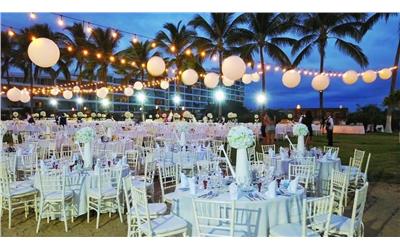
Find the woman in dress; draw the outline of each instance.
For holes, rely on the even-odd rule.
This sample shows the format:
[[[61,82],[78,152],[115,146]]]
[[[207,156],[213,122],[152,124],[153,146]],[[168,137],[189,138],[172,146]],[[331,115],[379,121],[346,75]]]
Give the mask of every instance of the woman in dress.
[[[266,112],[263,116],[263,118],[262,122],[265,127],[265,131],[264,144],[265,144],[269,145],[274,144],[275,138],[275,124],[273,120],[272,121]]]
[[[308,132],[309,132],[306,139],[306,145],[311,145],[312,141],[313,134],[312,127],[313,118],[311,113],[312,112],[308,110],[303,118],[301,122],[308,127]]]

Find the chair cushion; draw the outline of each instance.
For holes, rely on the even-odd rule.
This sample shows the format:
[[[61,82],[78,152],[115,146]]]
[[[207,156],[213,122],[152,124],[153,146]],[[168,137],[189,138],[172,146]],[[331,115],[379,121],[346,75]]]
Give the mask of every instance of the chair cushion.
[[[351,223],[351,219],[347,217],[334,214],[332,214],[331,217],[330,227],[329,232],[331,233],[344,234],[348,234],[350,231]],[[315,222],[319,222],[321,223],[320,225],[327,220],[327,215],[320,215],[322,216],[317,216],[314,218]],[[320,226],[316,226],[318,230]]]
[[[10,196],[13,197],[19,197],[27,195],[31,195],[37,192],[37,189],[31,186],[20,186],[16,187],[10,187]]]
[[[177,216],[170,214],[171,215],[166,215],[153,219],[150,221],[154,236],[165,234],[171,232],[182,230],[186,228],[187,226],[187,222],[181,218]],[[140,225],[139,227],[142,232],[144,232],[148,235],[150,235],[150,233],[148,230],[148,222],[145,223]]]
[[[113,187],[109,187],[104,189],[99,192],[98,189],[94,188],[89,189],[88,194],[90,197],[99,198],[109,198],[116,197],[117,195],[117,189]]]
[[[155,217],[163,214],[167,211],[167,207],[165,203],[149,203],[148,206],[149,213],[150,217]],[[131,207],[130,213],[132,216],[136,216],[136,210],[134,206],[132,209]],[[145,214],[143,208],[141,208],[140,211],[140,215],[144,215]]]
[[[32,180],[26,180],[22,181],[17,181],[10,183],[10,188],[14,188],[29,187],[33,187],[33,183],[34,184]]]
[[[212,228],[206,232],[208,233],[206,234],[210,234],[210,236],[219,236],[226,237],[230,236],[230,230],[226,229],[218,228]],[[241,230],[234,230],[234,232],[233,236],[236,237],[250,237],[249,232],[248,232]]]
[[[63,195],[61,191],[56,191],[52,192],[46,193],[44,195],[44,199],[48,201],[59,201],[67,199],[72,197],[73,196],[73,192],[71,191],[65,191],[64,196],[63,198]]]
[[[270,232],[270,236],[275,237],[302,237],[302,225],[298,223],[293,223],[291,224],[284,224],[271,227]],[[320,235],[316,232],[312,230],[307,228],[306,231],[306,237],[320,237]]]

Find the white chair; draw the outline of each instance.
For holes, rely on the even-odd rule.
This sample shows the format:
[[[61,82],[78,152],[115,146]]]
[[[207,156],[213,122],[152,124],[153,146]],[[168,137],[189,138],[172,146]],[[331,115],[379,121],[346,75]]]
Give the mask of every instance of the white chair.
[[[372,153],[369,153],[367,159],[364,171],[365,172],[361,173],[361,181],[362,185],[365,185],[366,182],[368,182],[368,175],[367,177],[370,162],[371,154]],[[358,185],[358,180],[356,182]]]
[[[179,170],[179,165],[175,164],[177,165],[163,166],[159,166],[159,178],[161,190],[162,197],[162,201],[165,202],[172,204],[174,199],[173,195],[178,183],[179,179],[178,175],[179,175],[180,171]]]
[[[270,232],[270,236],[275,237],[320,237],[322,233],[326,236],[328,235],[328,231],[331,219],[333,202],[333,196],[323,196],[325,197],[312,198],[303,200],[302,214],[300,223],[295,223],[283,224],[271,227]]]
[[[122,174],[122,167],[116,167],[116,169],[106,168],[102,169],[100,168],[96,168],[93,175],[91,177],[87,197],[87,222],[90,223],[90,210],[95,210],[97,214],[96,225],[96,229],[100,228],[99,227],[100,213],[108,212],[110,216],[112,211],[118,210],[119,215],[121,222],[123,222],[122,213],[122,205],[120,199],[121,188]]]
[[[18,172],[22,173],[23,179],[26,180],[34,175],[38,165],[38,156],[35,149],[31,154],[25,155],[21,155],[20,157],[21,163],[20,167],[17,168],[17,172]]]
[[[289,163],[289,169],[288,176],[289,180],[294,178],[298,177],[300,185],[302,183],[306,191],[308,191],[309,186],[309,182],[310,176],[312,172],[313,168],[313,166],[308,164],[309,165],[297,164]]]
[[[219,167],[219,163],[218,161],[200,160],[201,161],[197,161],[196,166],[197,164],[197,172],[200,173],[207,173],[211,171],[217,171]]]
[[[135,207],[134,202],[132,196],[132,187],[133,189],[132,181],[130,176],[127,176],[123,178],[123,187],[125,200],[127,207],[127,211],[128,233],[127,237],[138,236]],[[165,214],[166,210],[167,212],[167,207],[165,203],[152,203],[148,204],[150,218],[155,218],[161,215]]]
[[[66,190],[66,167],[59,168],[61,169],[47,170],[41,169],[37,171],[37,176],[39,180],[39,190],[40,194],[39,211],[39,217],[37,225],[36,232],[37,234],[39,232],[40,224],[42,218],[45,214],[47,217],[47,221],[49,222],[50,215],[59,214],[64,217],[64,221],[65,231],[68,232],[67,218],[66,213],[67,207],[71,212],[71,220],[73,223],[74,216],[73,191],[69,190]]]
[[[139,156],[139,152],[136,150],[128,150],[124,153],[126,153],[127,161],[127,163],[132,171],[134,172],[132,173],[138,174],[139,169],[138,168],[138,164],[139,164],[138,160]]]
[[[255,146],[254,146],[247,148],[247,153],[248,161],[254,161],[256,157],[256,155]]]
[[[337,215],[332,215],[330,223],[329,232],[329,236],[343,236],[352,237],[356,236],[361,237],[364,235],[364,226],[362,221],[366,200],[368,188],[368,181],[364,186],[356,190],[355,192],[354,205],[353,203],[352,213],[350,218],[345,216]]]
[[[362,166],[365,154],[365,151],[364,151],[356,149],[355,148],[353,157],[352,157],[348,166],[342,166],[343,170],[347,173],[348,177],[349,184],[348,186],[348,190],[346,190],[346,193],[354,193],[356,188],[357,188],[359,176],[360,176]],[[346,195],[345,200],[345,204],[347,207],[348,202],[348,198]]]
[[[228,202],[212,200],[200,199],[192,199],[193,207],[193,212],[195,219],[195,225],[197,233],[197,236],[203,237],[206,236],[220,236],[224,237],[231,236],[229,237],[238,236],[246,236],[245,232],[235,232],[235,219],[236,213],[235,209],[236,205],[235,201],[230,201]]]
[[[338,157],[340,148],[338,147],[328,146],[324,146],[323,151],[325,153],[329,151],[330,149],[331,153],[336,153],[336,157],[337,155]]]
[[[334,196],[334,203],[333,212],[337,213],[338,215],[342,215],[344,211],[344,199],[347,195],[346,191],[347,189],[348,183],[347,174],[337,170],[332,170],[331,176],[330,187],[330,195]]]
[[[269,150],[272,149],[274,153],[276,148],[275,145],[276,144],[271,144],[273,145],[261,145],[262,153],[265,154],[269,154]]]
[[[132,187],[132,194],[133,202],[135,210],[138,234],[139,238],[143,234],[147,236],[168,236],[181,235],[186,236],[187,230],[187,222],[181,218],[177,216],[172,214],[160,216],[154,219],[150,218],[150,211],[145,190]]]
[[[264,153],[260,152],[256,152],[256,161],[264,161],[265,155]]]
[[[19,182],[17,186],[16,183],[12,181],[12,177],[10,173],[3,163],[4,161],[3,159],[0,166],[0,225],[3,212],[3,209],[8,211],[8,228],[11,228],[12,220],[12,214],[14,210],[21,209],[25,209],[25,218],[27,218],[29,212],[29,208],[34,208],[35,212],[35,218],[37,218],[36,204],[37,196],[37,190],[29,183]]]

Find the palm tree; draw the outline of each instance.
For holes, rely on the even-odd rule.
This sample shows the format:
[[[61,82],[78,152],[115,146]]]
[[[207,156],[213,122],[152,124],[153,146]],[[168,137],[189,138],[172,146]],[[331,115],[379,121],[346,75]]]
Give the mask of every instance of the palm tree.
[[[368,18],[364,24],[362,28],[362,34],[365,35],[379,20],[384,19],[386,23],[388,21],[390,17],[397,16],[397,13],[375,13]],[[389,96],[390,96],[395,92],[396,88],[398,70],[400,55],[400,21],[398,26],[399,28],[397,32],[398,42],[397,49],[395,55],[394,64],[393,64],[396,68],[392,71],[391,86],[390,84]],[[386,116],[385,132],[388,133],[392,133],[392,121],[393,105],[386,105],[388,106]]]
[[[104,29],[99,27],[93,30],[89,37],[89,41],[93,44],[95,48],[97,53],[101,53],[102,56],[101,59],[94,59],[89,62],[87,66],[86,72],[95,71],[95,74],[98,80],[102,81],[106,83],[107,79],[108,68],[111,63],[109,57],[113,55],[118,45],[119,39],[120,41],[121,36],[120,32],[111,30],[110,28]],[[117,35],[112,36],[114,31]]]
[[[359,46],[343,39],[349,37],[358,42],[361,40],[362,36],[360,28],[366,18],[366,14],[358,13],[307,13],[307,14],[298,14],[298,21],[293,27],[301,37],[292,48],[292,54],[299,53],[292,64],[297,65],[312,53],[313,48],[317,48],[320,58],[320,73],[324,73],[324,68],[326,56],[326,49],[329,40],[335,41],[335,46],[344,54],[350,57],[362,67],[366,67],[369,61]],[[320,116],[323,117],[323,91],[320,91]]]
[[[195,28],[200,30],[205,36],[200,35],[196,36],[193,45],[195,47],[201,52],[206,53],[210,58],[218,55],[219,63],[219,72],[222,77],[222,62],[225,56],[230,55],[229,46],[235,43],[235,36],[232,37],[232,31],[238,27],[238,25],[244,23],[246,19],[243,13],[235,18],[235,14],[231,13],[211,13],[209,19],[209,20],[198,14],[189,22],[189,25]]]
[[[7,32],[1,32],[1,75],[6,75],[6,79],[8,87],[9,89],[10,87],[10,78],[9,71],[13,64],[14,60],[17,43],[14,37],[8,35]],[[10,111],[12,111],[12,105],[10,105]]]
[[[272,13],[248,13],[244,15],[248,27],[244,28],[235,28],[232,32],[232,40],[240,46],[236,49],[241,52],[241,56],[247,61],[254,62],[254,55],[258,55],[260,60],[262,73],[262,89],[263,93],[266,93],[265,64],[264,51],[266,51],[269,56],[280,64],[286,66],[290,65],[290,60],[283,50],[279,47],[282,45],[293,45],[296,40],[291,38],[282,36],[285,33],[292,28],[291,19],[289,15]]]
[[[174,64],[177,68],[175,77],[179,74],[179,71],[183,71],[187,65],[187,62],[192,56],[191,48],[193,40],[196,35],[194,31],[188,29],[186,25],[182,25],[182,21],[179,21],[177,25],[171,23],[167,23],[163,25],[164,30],[158,32],[156,36],[156,40],[159,46],[168,54],[172,56],[170,60],[170,64]],[[176,91],[179,83],[179,79],[176,78],[175,85]]]

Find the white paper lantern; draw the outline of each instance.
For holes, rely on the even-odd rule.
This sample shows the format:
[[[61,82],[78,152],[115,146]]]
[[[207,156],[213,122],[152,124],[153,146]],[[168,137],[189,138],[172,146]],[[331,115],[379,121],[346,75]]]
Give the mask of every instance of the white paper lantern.
[[[68,100],[72,98],[73,96],[73,95],[72,91],[68,90],[64,90],[66,91],[63,91],[63,97]]]
[[[234,85],[234,81],[225,76],[222,76],[222,80],[224,85],[228,87]]]
[[[383,69],[378,72],[380,78],[384,80],[385,80],[389,79],[392,75],[392,71],[390,69],[386,68]]]
[[[153,56],[155,57],[150,58],[148,62],[147,63],[147,71],[153,76],[158,76],[162,75],[165,71],[166,66],[164,61],[161,57],[157,56]]]
[[[367,71],[362,74],[362,78],[365,83],[371,83],[375,81],[377,77],[377,73],[376,72],[372,70],[369,70]]]
[[[143,85],[140,81],[136,81],[134,84],[133,88],[136,90],[142,90],[143,89]]]
[[[315,90],[319,91],[323,91],[328,88],[330,81],[329,77],[327,75],[319,74],[313,78],[312,82],[312,86]]]
[[[59,94],[58,93],[60,92],[60,89],[57,87],[53,87],[50,91],[51,95],[55,96]]]
[[[342,79],[344,83],[350,85],[355,83],[358,79],[358,73],[356,71],[352,70],[350,70],[346,71],[342,76]]]
[[[128,96],[132,96],[134,93],[134,92],[133,88],[129,86],[130,87],[126,87],[124,90],[124,95]]]
[[[198,79],[198,75],[196,71],[192,69],[186,69],[182,74],[182,81],[185,85],[189,85],[190,86],[196,83]]]
[[[260,75],[256,72],[255,72],[251,74],[252,80],[254,82],[258,82],[260,79]]]
[[[252,76],[249,74],[244,74],[242,77],[242,82],[245,84],[250,84],[252,81]]]
[[[96,90],[96,93],[97,97],[101,98],[102,99],[106,97],[109,91],[108,88],[104,87],[100,87],[102,88]]]
[[[219,79],[219,75],[215,73],[211,72],[206,74],[204,79],[204,83],[207,88],[214,88],[218,85]]]
[[[21,92],[18,88],[14,87],[10,89],[9,89],[6,94],[8,99],[13,102],[17,102],[20,101]]]
[[[238,56],[229,56],[229,57],[225,59],[222,63],[222,71],[223,75],[234,81],[240,79],[243,75],[244,74],[246,69],[246,65],[244,61]]]
[[[38,66],[45,68],[51,67],[55,65],[58,61],[60,56],[60,51],[58,47],[52,40],[45,38],[37,38],[32,41],[29,45],[28,50],[28,55],[31,61]]]
[[[282,79],[283,85],[287,87],[288,88],[294,88],[298,86],[301,80],[301,76],[300,75],[296,70],[292,69],[287,71],[282,75]]]
[[[79,93],[80,91],[80,87],[78,86],[74,86],[73,89],[74,94],[75,93]]]
[[[22,89],[24,90],[21,90],[20,95],[20,101],[24,103],[28,103],[30,100],[31,99],[30,94],[26,89]]]
[[[170,88],[169,87],[169,82],[165,80],[162,80],[160,83],[160,88],[165,90],[166,89]]]

